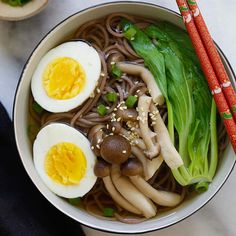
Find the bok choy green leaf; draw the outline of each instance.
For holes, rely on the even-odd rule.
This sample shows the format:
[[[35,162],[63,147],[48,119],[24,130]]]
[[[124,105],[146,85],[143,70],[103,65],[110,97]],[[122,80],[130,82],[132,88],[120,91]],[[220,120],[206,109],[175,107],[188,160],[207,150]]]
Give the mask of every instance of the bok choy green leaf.
[[[131,30],[136,32],[131,39],[127,39],[138,55],[144,59],[145,64],[152,73],[166,100],[168,112],[168,128],[171,139],[183,160],[184,165],[172,170],[174,176],[181,185],[185,185],[196,184],[196,189],[200,191],[206,190],[215,173],[218,159],[217,148],[216,123],[216,108],[203,74],[201,70],[199,62],[187,33],[183,30],[167,22],[162,22],[155,25],[150,25],[143,31],[139,29],[134,25],[126,20],[122,20],[123,31]]]

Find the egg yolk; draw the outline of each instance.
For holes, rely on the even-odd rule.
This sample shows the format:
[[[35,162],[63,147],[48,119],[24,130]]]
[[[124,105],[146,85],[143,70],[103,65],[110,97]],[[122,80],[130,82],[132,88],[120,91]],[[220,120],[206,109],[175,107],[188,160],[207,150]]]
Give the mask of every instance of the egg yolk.
[[[83,67],[75,60],[71,58],[65,57],[55,59],[48,64],[43,74],[43,85],[46,92],[49,97],[60,100],[70,99],[78,95],[83,89],[86,82],[86,76]]]
[[[63,142],[55,145],[51,147],[46,156],[45,163],[45,169],[48,176],[55,182],[64,185],[74,185],[79,183],[84,176],[86,172],[87,164],[85,156],[83,152],[79,147],[72,143],[67,142]]]

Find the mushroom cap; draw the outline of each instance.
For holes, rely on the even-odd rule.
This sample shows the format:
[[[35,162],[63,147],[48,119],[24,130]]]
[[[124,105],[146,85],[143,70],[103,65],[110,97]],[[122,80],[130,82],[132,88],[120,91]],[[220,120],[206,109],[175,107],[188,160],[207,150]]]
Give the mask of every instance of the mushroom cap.
[[[128,140],[122,136],[118,135],[111,135],[104,138],[102,144],[101,143],[100,153],[103,159],[108,162],[114,164],[120,164],[126,161],[131,154],[131,146]]]
[[[116,117],[118,118],[121,117],[122,121],[137,121],[138,113],[135,109],[131,108],[127,108],[129,109],[122,110],[118,109],[116,113]]]
[[[98,160],[95,165],[94,168],[94,173],[97,177],[101,177],[102,178],[107,176],[110,175],[110,165],[106,162],[103,160]]]
[[[100,147],[97,141],[98,141],[97,137],[95,135],[91,140],[91,148],[94,154],[99,157],[100,156],[101,156],[99,147]]]
[[[94,136],[94,134],[95,136],[97,132],[102,131],[105,126],[105,125],[98,124],[98,125],[93,126],[90,130],[88,134],[88,139],[91,141]]]
[[[126,176],[131,176],[142,175],[143,169],[141,162],[136,158],[129,158],[126,162],[121,165],[121,173]]]
[[[115,134],[119,134],[121,130],[122,126],[120,122],[114,121],[112,121],[109,126],[111,132],[113,132]]]

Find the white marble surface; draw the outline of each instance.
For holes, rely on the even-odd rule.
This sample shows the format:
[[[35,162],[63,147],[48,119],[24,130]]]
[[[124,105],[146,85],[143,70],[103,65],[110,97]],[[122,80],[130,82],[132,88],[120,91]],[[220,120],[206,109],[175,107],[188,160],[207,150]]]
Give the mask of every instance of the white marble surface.
[[[40,14],[28,20],[13,23],[9,22],[0,21],[0,100],[5,106],[11,116],[14,95],[17,83],[23,66],[31,52],[44,35],[55,25],[68,16],[86,7],[109,1],[103,0],[52,0],[47,8]],[[155,235],[162,236],[166,235],[185,236],[232,236],[236,235],[236,170],[234,170],[227,182],[213,200],[202,209],[192,216],[180,223],[169,228],[148,235]],[[236,34],[235,26],[236,18],[235,12],[236,6],[236,0],[227,1],[219,0],[198,0],[199,4],[204,15],[205,19],[214,38],[226,55],[235,71],[236,71],[236,62],[235,58],[236,52],[236,46],[235,42]],[[178,11],[175,0],[151,0],[143,2],[151,2]],[[105,235],[107,234],[96,232],[85,228],[87,235]]]

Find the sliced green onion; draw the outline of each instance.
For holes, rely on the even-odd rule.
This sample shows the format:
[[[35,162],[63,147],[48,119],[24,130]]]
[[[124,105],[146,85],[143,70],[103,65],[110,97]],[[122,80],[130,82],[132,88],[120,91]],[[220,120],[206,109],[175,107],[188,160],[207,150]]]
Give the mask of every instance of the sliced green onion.
[[[133,108],[135,105],[138,99],[136,98],[138,97],[133,96],[129,95],[131,96],[128,96],[125,102],[125,105],[129,108]]]
[[[110,92],[106,94],[106,97],[109,102],[113,102],[113,103],[117,101],[117,94],[114,92]]]
[[[209,184],[210,183],[204,182],[199,182],[201,183],[197,183],[195,186],[195,190],[199,193],[202,193],[208,190]]]
[[[35,112],[40,114],[44,109],[36,102],[34,101],[32,105],[32,107]]]
[[[97,112],[98,112],[100,116],[105,116],[107,113],[107,108],[102,104],[100,104],[97,108]]]
[[[80,204],[81,200],[79,197],[77,198],[72,198],[68,199],[69,203],[73,205],[77,205]]]
[[[114,77],[119,78],[122,76],[122,71],[118,68],[116,64],[112,64],[112,67],[111,72]]]
[[[104,208],[103,211],[103,215],[106,217],[112,217],[114,214],[114,209],[112,208]]]
[[[130,28],[124,33],[124,37],[128,39],[129,40],[133,40],[135,35],[136,35],[137,31],[133,28]]]

